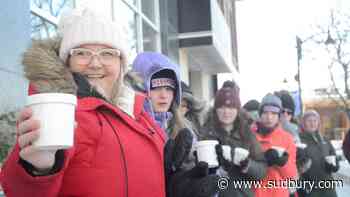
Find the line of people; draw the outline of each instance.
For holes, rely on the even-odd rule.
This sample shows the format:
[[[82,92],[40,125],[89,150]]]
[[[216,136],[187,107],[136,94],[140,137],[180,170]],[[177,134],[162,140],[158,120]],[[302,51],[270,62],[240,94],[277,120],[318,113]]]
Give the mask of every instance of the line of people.
[[[75,117],[76,124],[73,148],[66,150],[36,150],[32,143],[39,138],[39,122],[34,119],[30,108],[21,109],[17,130],[18,136],[17,143],[3,165],[0,178],[5,194],[9,197],[31,196],[35,197],[78,196],[123,196],[134,197],[139,196],[166,197],[220,197],[239,196],[278,197],[297,196],[296,188],[237,188],[232,184],[222,191],[218,186],[218,181],[223,175],[232,181],[244,181],[259,180],[265,186],[271,180],[278,181],[290,179],[320,180],[331,179],[331,173],[339,169],[339,161],[329,162],[324,157],[336,154],[329,142],[320,135],[319,128],[320,122],[319,115],[314,111],[307,111],[302,120],[300,136],[296,125],[290,122],[295,109],[284,102],[284,93],[268,94],[263,98],[260,104],[256,101],[242,107],[239,94],[239,88],[233,81],[227,81],[216,93],[214,105],[211,109],[194,97],[188,86],[180,80],[179,67],[162,54],[154,52],[139,53],[133,62],[131,71],[127,70],[128,63],[127,48],[120,25],[107,19],[102,18],[89,10],[75,10],[69,15],[62,17],[59,25],[60,39],[34,41],[23,57],[25,76],[30,81],[29,95],[48,92],[62,92],[78,95],[78,106]],[[220,143],[214,146],[219,166],[213,168],[199,159],[195,148],[198,141],[215,140]],[[298,190],[299,196],[336,196],[334,190],[311,190]],[[242,149],[249,154],[240,158],[237,152]],[[229,158],[224,153],[225,145],[230,147]],[[307,147],[296,147],[303,142]]]

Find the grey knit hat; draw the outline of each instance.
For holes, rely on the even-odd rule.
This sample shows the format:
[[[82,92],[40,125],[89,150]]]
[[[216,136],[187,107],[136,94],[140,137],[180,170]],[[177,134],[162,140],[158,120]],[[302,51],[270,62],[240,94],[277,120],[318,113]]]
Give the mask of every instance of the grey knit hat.
[[[259,111],[260,115],[264,112],[268,111],[278,113],[280,113],[282,108],[282,103],[280,98],[273,94],[269,93],[268,94],[264,96],[261,102]]]

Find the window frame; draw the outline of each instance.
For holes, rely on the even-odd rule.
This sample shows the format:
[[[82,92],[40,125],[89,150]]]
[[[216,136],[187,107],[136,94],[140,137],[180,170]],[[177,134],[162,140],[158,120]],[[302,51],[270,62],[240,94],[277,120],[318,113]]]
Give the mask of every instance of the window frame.
[[[123,3],[134,12],[136,21],[135,20],[136,26],[136,45],[137,53],[144,51],[143,40],[143,22],[144,22],[157,34],[156,37],[156,47],[155,51],[160,52],[161,50],[161,45],[160,24],[160,17],[159,4],[159,0],[153,0],[154,2],[155,18],[155,22],[152,22],[142,11],[142,5],[141,0],[136,0],[136,4],[131,3],[126,0],[112,0],[112,3],[115,1],[121,1],[121,3]],[[113,8],[114,6],[112,5],[112,17],[114,21],[115,12]]]

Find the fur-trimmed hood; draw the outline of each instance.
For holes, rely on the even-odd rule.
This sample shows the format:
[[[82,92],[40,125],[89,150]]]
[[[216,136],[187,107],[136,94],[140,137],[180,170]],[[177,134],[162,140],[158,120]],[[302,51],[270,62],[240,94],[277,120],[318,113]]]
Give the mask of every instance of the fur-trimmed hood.
[[[36,93],[46,93],[53,92],[66,93],[78,95],[78,86],[74,79],[73,74],[68,67],[59,57],[60,39],[56,39],[38,40],[34,40],[28,50],[24,53],[22,62],[24,66],[24,70],[25,76],[35,88]],[[117,80],[114,86],[111,100],[106,100],[112,104],[120,108],[129,115],[133,116],[133,112],[135,92],[131,88],[124,85],[123,80],[124,74],[126,71],[126,65],[121,65],[122,69],[121,76]]]

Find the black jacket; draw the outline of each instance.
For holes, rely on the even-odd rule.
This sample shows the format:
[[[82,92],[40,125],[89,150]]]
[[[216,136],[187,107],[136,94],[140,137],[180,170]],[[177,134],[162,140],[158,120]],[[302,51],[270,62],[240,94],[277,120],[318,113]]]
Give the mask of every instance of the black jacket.
[[[329,140],[323,138],[318,132],[312,133],[304,132],[300,134],[301,142],[307,144],[307,146],[305,150],[312,160],[312,164],[309,170],[300,176],[302,180],[310,180],[315,182],[315,185],[323,181],[329,181],[333,180],[332,173],[337,171],[339,168],[339,162],[337,159],[337,166],[333,167],[326,163],[324,156],[335,155],[335,151]],[[337,196],[334,188],[329,188],[327,189],[314,189],[311,191],[306,191],[307,194],[304,196],[317,197],[315,196],[333,197]]]

